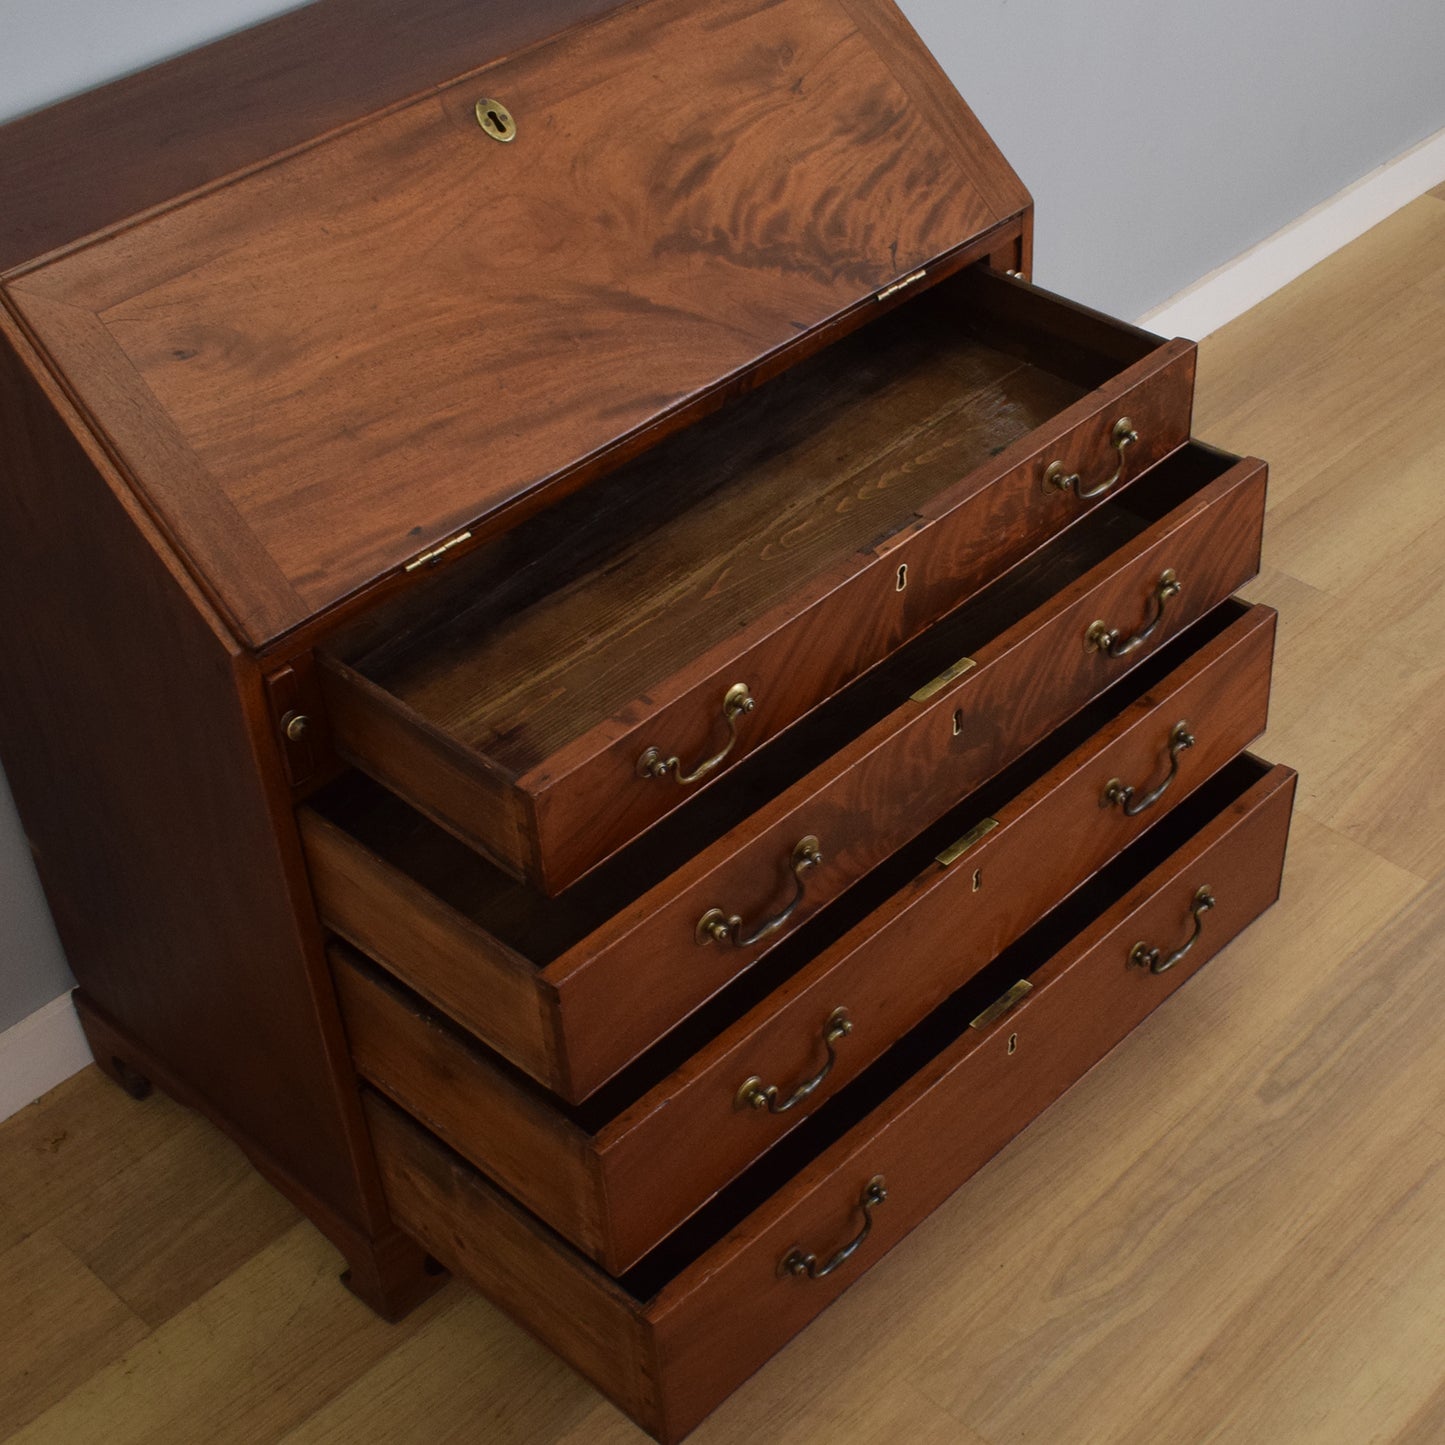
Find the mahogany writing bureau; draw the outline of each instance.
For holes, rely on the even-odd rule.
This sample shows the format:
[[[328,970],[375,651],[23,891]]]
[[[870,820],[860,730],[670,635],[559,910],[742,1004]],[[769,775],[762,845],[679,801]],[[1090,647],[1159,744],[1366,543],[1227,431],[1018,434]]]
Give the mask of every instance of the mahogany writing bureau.
[[[152,1081],[215,1119],[346,1254],[350,1286],[388,1317],[404,1313],[449,1270],[474,1283],[661,1439],[678,1439],[1276,898],[1295,778],[1245,751],[1266,723],[1275,615],[1231,597],[1258,566],[1266,471],[1190,438],[1195,353],[1033,287],[1029,195],[889,0],[550,0],[544,4],[324,1],[0,129],[0,531],[3,535],[0,750],[80,987],[75,999],[99,1065],[137,1094]]]

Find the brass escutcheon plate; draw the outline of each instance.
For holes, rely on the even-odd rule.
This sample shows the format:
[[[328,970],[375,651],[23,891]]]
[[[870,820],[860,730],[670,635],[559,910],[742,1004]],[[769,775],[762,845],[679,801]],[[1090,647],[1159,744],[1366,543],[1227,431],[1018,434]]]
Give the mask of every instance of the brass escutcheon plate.
[[[508,108],[498,100],[483,97],[476,102],[475,112],[478,123],[483,131],[494,139],[507,144],[516,138],[517,131],[516,122]]]

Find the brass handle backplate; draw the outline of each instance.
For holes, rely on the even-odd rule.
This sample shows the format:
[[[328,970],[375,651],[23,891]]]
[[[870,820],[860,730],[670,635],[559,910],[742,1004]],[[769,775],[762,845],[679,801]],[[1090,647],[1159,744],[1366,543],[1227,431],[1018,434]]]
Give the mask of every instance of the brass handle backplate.
[[[648,747],[638,759],[636,770],[639,777],[659,779],[671,775],[679,785],[692,785],[716,769],[731,753],[738,740],[738,723],[740,718],[753,711],[756,705],[747,683],[737,683],[728,688],[723,700],[722,713],[728,729],[728,739],[720,751],[705,760],[688,772],[683,772],[680,758],[675,755],[665,758],[658,747]]]
[[[1086,488],[1079,473],[1069,473],[1063,462],[1058,460],[1049,464],[1043,475],[1044,489],[1072,490],[1079,499],[1088,500],[1102,496],[1114,489],[1124,478],[1127,464],[1126,449],[1140,439],[1130,419],[1126,416],[1119,419],[1112,430],[1110,441],[1119,456],[1117,468],[1107,480]]]
[[[806,873],[820,865],[823,859],[818,838],[810,834],[799,841],[792,851],[789,862],[795,881],[795,895],[783,910],[744,935],[742,917],[727,914],[722,908],[712,908],[703,914],[696,925],[695,938],[699,944],[728,943],[740,948],[750,947],[784,926],[803,900]]]
[[[795,1246],[780,1262],[779,1273],[816,1280],[826,1277],[852,1257],[868,1237],[872,1229],[873,1211],[888,1198],[883,1176],[877,1175],[872,1178],[865,1187],[860,1199],[864,1222],[858,1234],[823,1263],[816,1256]]]
[[[1162,573],[1152,593],[1153,615],[1144,628],[1125,639],[1118,629],[1112,629],[1103,620],[1095,620],[1085,632],[1085,648],[1111,657],[1120,658],[1130,654],[1142,646],[1153,636],[1164,617],[1167,604],[1184,589],[1172,567]]]
[[[774,1114],[785,1113],[812,1095],[832,1072],[837,1060],[836,1045],[852,1032],[853,1024],[846,1010],[840,1007],[834,1010],[825,1023],[822,1036],[827,1056],[825,1062],[811,1078],[798,1085],[784,1099],[777,1085],[765,1085],[759,1076],[750,1077],[740,1086],[735,1097],[737,1108],[765,1109]]]
[[[1136,789],[1117,778],[1110,779],[1104,790],[1102,801],[1105,806],[1118,805],[1126,817],[1138,816],[1156,804],[1166,793],[1178,774],[1181,754],[1195,745],[1196,739],[1190,731],[1187,720],[1180,720],[1171,731],[1168,746],[1169,769],[1166,777],[1155,788],[1140,796],[1136,796]]]
[[[1171,953],[1164,955],[1161,950],[1142,941],[1135,944],[1129,955],[1129,965],[1148,969],[1153,974],[1164,974],[1186,957],[1202,935],[1204,915],[1217,905],[1211,886],[1206,884],[1201,886],[1195,893],[1191,909],[1193,928],[1189,938]]]

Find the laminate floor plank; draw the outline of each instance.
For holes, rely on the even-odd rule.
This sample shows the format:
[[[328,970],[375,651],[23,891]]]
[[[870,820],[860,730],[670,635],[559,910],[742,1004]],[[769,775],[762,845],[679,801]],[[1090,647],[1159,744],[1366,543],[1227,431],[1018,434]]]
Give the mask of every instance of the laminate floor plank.
[[[1435,1445],[1445,1438],[1445,1382],[1431,1395],[1408,1421],[1403,1423],[1390,1440],[1389,1445]]]
[[[439,1306],[435,1297],[399,1326],[388,1325],[338,1285],[339,1255],[308,1223],[300,1223],[189,1306],[90,1377],[12,1438],[24,1445],[68,1445],[104,1441],[108,1445],[249,1445],[278,1440],[423,1327]]]
[[[52,1406],[63,1401],[97,1369],[122,1356],[127,1349],[145,1336],[147,1327],[54,1236],[42,1229],[30,1232],[0,1255],[0,1432],[7,1438]]]
[[[22,1241],[31,1231],[23,1224],[19,1215],[2,1202],[0,1202],[0,1254],[3,1254]]]
[[[1420,944],[1445,922],[1445,888],[1428,891],[1362,948],[1314,977],[1306,953],[1281,957],[1277,935],[1314,902],[1311,890],[1298,889],[1271,916],[1274,938],[1261,926],[1231,949],[1232,981],[1276,967],[1290,970],[1297,994],[1292,1008],[1287,989],[1259,1003],[1262,1026],[1220,1039],[1206,1069],[1183,1040],[1191,1012],[1213,1013],[1208,989],[1189,989],[1140,1029],[1140,1048],[1105,1061],[1037,1136],[1023,1135],[994,1168],[1020,1174],[1010,1191],[1016,1204],[1061,1187],[1071,1202],[1041,1229],[1037,1210],[1016,1212],[995,1241],[979,1241],[979,1289],[966,1299],[950,1288],[924,1303],[933,1345],[901,1371],[987,1438],[1031,1445],[1058,1441],[1109,1442],[1312,1439],[1243,1427],[1216,1437],[1225,1396],[1244,1420],[1270,1417],[1277,1389],[1258,1359],[1233,1355],[1214,1373],[1210,1353],[1239,1331],[1233,1321],[1260,1309],[1270,1278],[1289,1273],[1292,1329],[1314,1332],[1338,1305],[1341,1260],[1332,1252],[1342,1218],[1387,1232],[1424,1281],[1445,1269],[1445,1198],[1432,1182],[1415,1204],[1400,1204],[1445,1161],[1439,1140],[1418,1127],[1440,1104],[1440,1076],[1427,1088],[1445,1033],[1445,995],[1429,986],[1439,960]],[[1445,1295],[1445,1279],[1402,1310],[1396,1329],[1417,1338],[1416,1368],[1397,1389],[1432,1389],[1442,1362],[1417,1343],[1434,1337]],[[1323,1355],[1315,1378],[1288,1386],[1327,1402],[1347,1383]],[[1180,1416],[1174,1403],[1199,1372],[1213,1374],[1211,1407]],[[1395,1358],[1387,1332],[1358,1344]],[[1216,1017],[1239,1017],[1237,1004]]]
[[[698,1445],[857,1445],[902,1439],[950,1445],[1441,1445],[1445,1437],[1445,906],[1445,487],[1445,186],[1401,211],[1202,345],[1196,432],[1272,462],[1264,573],[1247,591],[1282,612],[1270,728],[1257,750],[1301,769],[1282,901],[699,1427]],[[586,1385],[481,1299],[452,1284],[401,1327],[382,1326],[336,1284],[336,1253],[247,1173],[227,1143],[160,1097],[136,1105],[91,1069],[0,1127],[0,1299],[22,1302],[0,1316],[0,1438],[52,1445],[246,1441],[246,1445],[632,1444],[645,1438]]]
[[[1276,510],[1302,489],[1312,493],[1316,477],[1350,449],[1370,440],[1383,450],[1429,426],[1427,399],[1440,395],[1441,364],[1445,359],[1445,296],[1432,285],[1445,270],[1445,211],[1433,197],[1421,197],[1206,340],[1201,349],[1195,419],[1195,433],[1227,448],[1266,457],[1271,464],[1270,507]]]
[[[1389,636],[1378,637],[1344,661],[1341,645],[1353,622],[1353,606],[1286,574],[1269,568],[1243,591],[1251,600],[1268,602],[1280,610],[1279,632],[1268,731],[1255,748],[1264,756],[1287,760],[1301,773],[1296,805],[1303,812],[1339,829],[1428,881],[1437,876],[1445,865],[1445,770],[1434,763],[1432,730],[1445,721],[1445,649],[1432,659]]]
[[[1208,1440],[1267,1441],[1281,1445],[1357,1445],[1360,1441],[1397,1438],[1431,1402],[1445,1324],[1445,1253],[1418,1249],[1445,1217],[1445,1172],[1438,1135],[1421,1133],[1398,1140],[1388,1169],[1374,1168],[1332,1208],[1229,1315],[1220,1320],[1213,1340],[1174,1387],[1113,1440],[1116,1445],[1155,1445],[1163,1439],[1182,1445]],[[1243,1393],[1233,1383],[1248,1373],[1258,1382]],[[1328,1294],[1319,1289],[1320,1278],[1330,1279]]]
[[[296,1224],[301,1216],[250,1164],[235,1145],[197,1118],[189,1126],[112,1179],[98,1208],[94,1203],[76,1203],[56,1219],[52,1228],[109,1288],[153,1328],[196,1300]]]
[[[1213,1339],[1174,1387],[1114,1438],[1122,1445],[1221,1439],[1336,1445],[1396,1437],[1430,1407],[1442,1380],[1441,1343],[1445,1338],[1445,1252],[1438,1244],[1445,1208],[1445,1146],[1432,1124],[1445,1100],[1445,1075],[1436,1072],[1432,1089],[1409,1060],[1439,1061],[1437,1040],[1445,1029],[1445,1001],[1429,986],[1445,912],[1445,887],[1436,887],[1398,918],[1355,962],[1347,991],[1282,1063],[1279,1082],[1289,1090],[1332,1091],[1334,1080],[1354,1079],[1339,1095],[1353,1109],[1362,1080],[1371,1086],[1370,1108],[1358,1111],[1362,1122],[1380,1131],[1361,1145],[1355,1182],[1322,1195],[1330,1201],[1298,1245],[1259,1273],[1248,1299],[1216,1322]],[[1388,1020],[1408,998],[1411,1018],[1397,1031]],[[1240,1392],[1235,1382],[1249,1376],[1252,1388]]]
[[[0,1126],[0,1197],[29,1227],[38,1228],[78,1205],[102,1208],[111,1180],[186,1129],[191,1117],[186,1110],[156,1093],[141,1108],[97,1070],[88,1067]]]
[[[47,1228],[148,1325],[156,1326],[196,1299],[299,1221],[299,1214],[247,1161],[238,1148],[201,1118],[156,1095],[139,1107],[96,1071],[86,1071],[20,1116],[28,1127],[0,1133],[0,1199],[13,1197],[12,1211],[21,1226]]]
[[[346,1445],[364,1439],[446,1445],[486,1441],[488,1445],[530,1445],[538,1440],[562,1440],[579,1424],[598,1413],[598,1394],[553,1354],[475,1293],[451,1286],[433,1316],[344,1391],[285,1436],[285,1445]],[[635,1441],[648,1439],[606,1405],[606,1413],[626,1426]],[[496,1389],[497,1380],[508,1381],[505,1391]]]

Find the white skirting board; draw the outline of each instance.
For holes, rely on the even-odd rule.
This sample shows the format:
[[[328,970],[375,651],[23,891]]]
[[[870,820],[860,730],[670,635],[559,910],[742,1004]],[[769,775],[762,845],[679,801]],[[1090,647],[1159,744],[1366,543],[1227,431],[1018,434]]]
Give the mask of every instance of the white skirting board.
[[[92,1059],[68,992],[53,1000],[0,1034],[0,1121],[8,1118],[85,1067]]]
[[[1141,324],[1155,332],[1199,338],[1222,326],[1431,188],[1445,182],[1445,133],[1444,129],[1354,183],[1264,241],[1214,271],[1139,319]],[[0,1035],[0,1120],[7,1118],[90,1063],[90,1055],[68,995],[64,994]]]
[[[1445,132],[1444,128],[1332,196],[1263,241],[1219,267],[1140,318],[1138,324],[1160,335],[1202,338],[1260,302],[1410,202],[1445,181]]]

